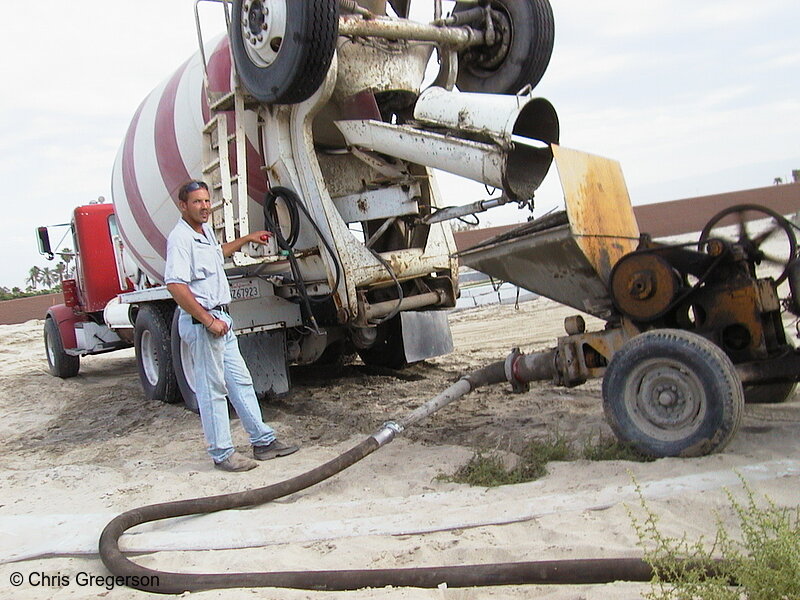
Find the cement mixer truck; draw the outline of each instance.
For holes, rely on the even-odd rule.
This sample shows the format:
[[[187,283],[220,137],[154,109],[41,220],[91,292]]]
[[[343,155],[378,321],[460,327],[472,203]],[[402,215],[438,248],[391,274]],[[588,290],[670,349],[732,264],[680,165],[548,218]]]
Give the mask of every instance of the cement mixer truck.
[[[459,293],[454,243],[434,169],[447,171],[503,190],[496,202],[530,202],[550,166],[559,128],[554,107],[531,93],[547,67],[553,45],[553,15],[548,0],[495,0],[448,3],[446,15],[440,0],[432,2],[433,17],[427,22],[410,21],[408,0],[200,0],[219,5],[228,33],[206,41],[197,17],[199,50],[149,95],[134,114],[112,169],[112,204],[96,203],[76,208],[71,223],[77,265],[75,278],[63,281],[64,304],[50,308],[45,318],[44,337],[50,373],[63,379],[78,374],[81,357],[133,346],[146,398],[180,403],[196,411],[191,358],[176,329],[175,306],[163,283],[167,235],[180,216],[176,204],[179,185],[192,178],[205,180],[212,192],[214,229],[221,243],[264,228],[276,233],[267,246],[241,248],[226,263],[233,299],[229,312],[260,396],[282,394],[290,388],[288,365],[330,361],[354,349],[367,364],[394,368],[451,351],[452,343],[444,310],[454,305]],[[47,227],[39,228],[40,252],[52,255]]]

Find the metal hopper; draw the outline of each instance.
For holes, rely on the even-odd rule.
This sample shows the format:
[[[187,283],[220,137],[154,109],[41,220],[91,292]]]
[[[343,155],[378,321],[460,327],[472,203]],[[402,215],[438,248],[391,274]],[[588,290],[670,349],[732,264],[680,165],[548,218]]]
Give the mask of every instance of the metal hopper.
[[[603,319],[609,319],[613,309],[608,286],[611,269],[622,256],[637,248],[639,231],[619,163],[612,160],[552,145],[554,157],[564,193],[566,210],[535,220],[459,253],[461,263],[492,276]]]

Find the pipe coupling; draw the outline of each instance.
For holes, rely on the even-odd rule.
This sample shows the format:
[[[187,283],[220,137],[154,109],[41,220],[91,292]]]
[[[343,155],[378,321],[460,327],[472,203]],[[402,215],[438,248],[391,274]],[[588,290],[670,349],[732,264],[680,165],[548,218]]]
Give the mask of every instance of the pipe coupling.
[[[371,436],[378,444],[381,447],[391,442],[397,434],[401,433],[404,429],[402,425],[394,421],[389,421],[384,423],[381,428]]]
[[[507,357],[504,364],[506,379],[511,384],[513,393],[521,393],[529,391],[529,382],[524,380],[519,377],[517,372],[518,366],[518,362],[524,354],[518,347],[513,349]]]

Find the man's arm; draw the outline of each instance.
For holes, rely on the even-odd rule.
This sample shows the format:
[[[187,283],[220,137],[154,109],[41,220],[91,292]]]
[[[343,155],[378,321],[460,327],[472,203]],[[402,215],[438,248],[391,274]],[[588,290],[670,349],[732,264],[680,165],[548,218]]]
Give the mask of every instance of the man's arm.
[[[227,333],[228,327],[224,321],[217,319],[201,306],[187,284],[179,283],[168,283],[166,287],[178,305],[202,324],[213,334],[217,336],[223,335]]]
[[[241,249],[246,243],[250,242],[258,244],[265,245],[273,233],[268,231],[257,231],[241,237],[222,245],[222,252],[225,257],[230,257],[235,252]]]

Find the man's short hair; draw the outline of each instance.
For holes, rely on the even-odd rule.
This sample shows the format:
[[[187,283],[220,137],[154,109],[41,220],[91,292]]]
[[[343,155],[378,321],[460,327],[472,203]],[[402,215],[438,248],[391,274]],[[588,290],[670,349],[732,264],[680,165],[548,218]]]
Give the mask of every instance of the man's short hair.
[[[196,180],[192,180],[182,185],[178,193],[178,197],[179,201],[185,202],[188,198],[188,194],[202,188],[208,191],[208,187],[206,183],[202,181]]]

